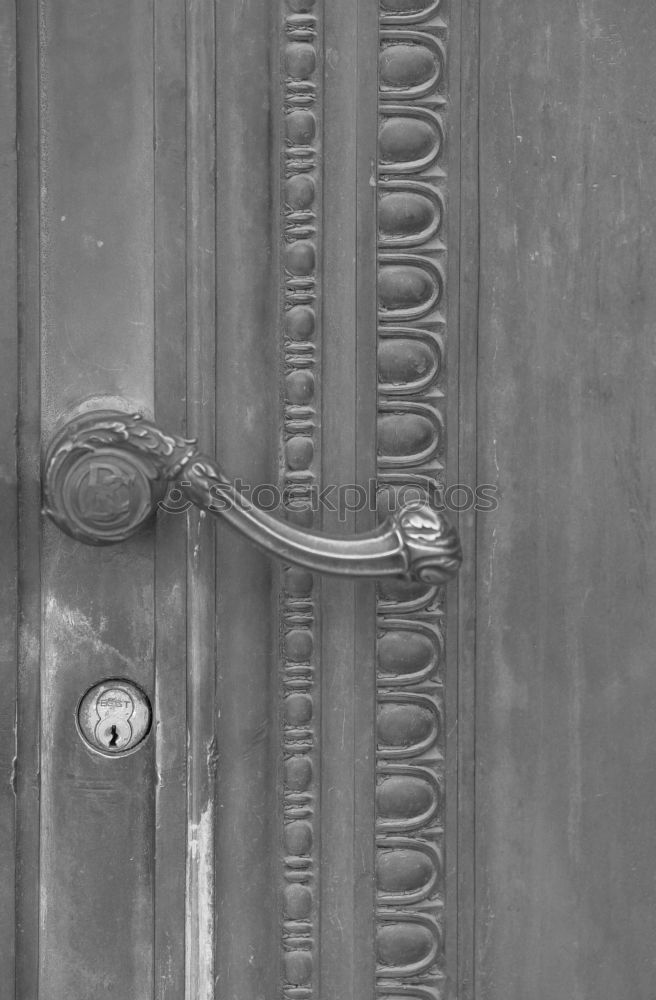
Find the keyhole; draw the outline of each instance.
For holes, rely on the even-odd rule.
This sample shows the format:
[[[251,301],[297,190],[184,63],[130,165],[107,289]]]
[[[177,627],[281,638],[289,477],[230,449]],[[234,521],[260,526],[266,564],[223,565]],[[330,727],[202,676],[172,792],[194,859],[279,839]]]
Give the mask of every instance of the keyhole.
[[[115,724],[111,726],[110,732],[111,738],[109,742],[109,747],[112,748],[116,746],[119,738],[119,735]]]

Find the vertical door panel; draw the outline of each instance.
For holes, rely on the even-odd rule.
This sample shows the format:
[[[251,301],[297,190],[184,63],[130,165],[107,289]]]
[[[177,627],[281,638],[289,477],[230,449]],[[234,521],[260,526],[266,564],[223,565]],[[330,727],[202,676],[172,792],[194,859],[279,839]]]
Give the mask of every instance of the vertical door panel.
[[[253,491],[259,484],[276,483],[278,402],[276,301],[274,280],[278,170],[275,158],[275,71],[278,48],[275,4],[261,1],[217,10],[216,53],[217,132],[216,275],[217,303],[216,350],[216,442],[225,469]],[[279,976],[279,901],[275,865],[279,832],[276,790],[278,733],[275,597],[271,586],[278,570],[268,558],[222,526],[218,526],[216,627],[218,632],[216,727],[217,752],[216,905],[215,949],[217,996],[266,996]]]
[[[479,518],[477,754],[477,998],[651,997],[654,987],[654,892],[652,861],[656,815],[652,791],[656,744],[651,716],[656,690],[653,664],[655,599],[652,510],[656,466],[653,381],[655,308],[653,239],[656,152],[651,112],[656,81],[651,46],[656,26],[653,5],[637,2],[621,10],[610,2],[529,5],[502,0],[482,10],[481,138],[481,292],[479,354],[479,477],[501,487],[499,511]]]
[[[39,988],[41,996],[100,995],[108,990],[142,999],[152,995],[152,834],[153,785],[152,744],[124,760],[108,760],[87,750],[75,730],[76,703],[90,685],[108,677],[134,678],[152,696],[153,667],[152,540],[148,534],[123,546],[99,551],[72,541],[48,523],[42,536],[41,797]],[[153,316],[152,8],[125,2],[114,5],[69,3],[39,7],[39,167],[40,187],[39,268],[41,343],[41,427],[45,439],[68,408],[95,393],[120,395],[142,407],[152,408]]]
[[[10,4],[0,11],[0,254],[3,264],[0,274],[0,349],[2,375],[0,385],[0,424],[4,429],[0,442],[0,533],[3,539],[0,563],[0,674],[2,678],[3,694],[0,712],[0,868],[0,978],[9,993],[13,994],[15,978],[16,929],[14,852],[16,833],[16,780],[17,610],[18,531],[16,429],[17,395],[17,328],[18,322],[17,269],[16,42],[15,16]]]
[[[355,512],[356,487],[364,491],[375,475],[376,341],[376,190],[375,186],[378,30],[377,12],[372,5],[339,2],[323,5],[323,40],[322,235],[320,370],[320,483],[340,499],[336,513],[327,508],[316,514],[316,525],[336,534],[370,530],[376,522],[371,503]],[[316,831],[320,847],[318,870],[318,979],[315,997],[330,1000],[349,995],[373,1000],[375,989],[374,800],[375,782],[375,584],[325,578],[316,582],[316,606],[320,640],[319,679],[321,719],[318,740]]]
[[[186,559],[187,545],[185,514],[161,514],[157,524],[154,572],[155,648],[156,675],[154,697],[155,730],[154,903],[154,1000],[177,1000],[185,995],[185,900],[187,837],[187,731],[181,719],[186,717],[187,599]],[[159,0],[154,7],[154,245],[155,413],[162,426],[184,433],[187,374],[185,337],[187,304],[186,203],[187,190],[185,0]]]

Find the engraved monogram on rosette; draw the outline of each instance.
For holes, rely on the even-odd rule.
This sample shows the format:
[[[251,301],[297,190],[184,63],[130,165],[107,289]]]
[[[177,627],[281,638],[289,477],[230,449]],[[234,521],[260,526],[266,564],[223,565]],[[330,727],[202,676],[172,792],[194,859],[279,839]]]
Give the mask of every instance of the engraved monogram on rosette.
[[[117,534],[128,536],[150,512],[150,484],[142,468],[129,456],[106,454],[101,458],[89,453],[80,457],[69,467],[61,484],[61,499],[76,525],[82,530],[89,527],[97,534],[109,535],[115,540]]]
[[[150,517],[165,493],[169,476],[173,474],[191,443],[162,434],[136,414],[123,416],[111,411],[83,414],[67,424],[53,438],[45,457],[45,511],[61,529],[73,537],[88,544],[101,545],[123,541],[137,532]]]

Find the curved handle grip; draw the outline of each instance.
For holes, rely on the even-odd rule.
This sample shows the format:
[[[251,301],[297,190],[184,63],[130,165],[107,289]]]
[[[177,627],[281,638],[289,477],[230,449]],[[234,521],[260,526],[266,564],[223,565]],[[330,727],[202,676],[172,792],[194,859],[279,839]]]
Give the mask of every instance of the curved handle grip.
[[[256,508],[224,475],[215,460],[199,452],[194,441],[167,434],[138,414],[130,416],[117,411],[99,410],[73,418],[55,434],[46,453],[44,475],[45,511],[64,532],[87,544],[102,545],[125,540],[139,530],[163,499],[169,482],[181,480],[182,493],[201,509],[224,518],[258,547],[285,560],[321,572],[359,577],[405,575],[429,584],[440,584],[456,574],[462,558],[457,534],[442,515],[421,500],[406,504],[374,531],[350,538],[303,531]]]

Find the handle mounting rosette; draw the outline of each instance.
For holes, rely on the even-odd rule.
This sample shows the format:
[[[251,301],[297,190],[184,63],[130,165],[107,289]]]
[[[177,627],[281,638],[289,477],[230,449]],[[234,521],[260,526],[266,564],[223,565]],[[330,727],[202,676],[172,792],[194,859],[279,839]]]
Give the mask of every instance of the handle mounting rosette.
[[[96,410],[73,418],[55,434],[46,452],[44,473],[45,511],[65,533],[87,544],[102,545],[123,541],[135,534],[153,515],[172,481],[178,481],[183,495],[201,509],[221,517],[261,549],[284,560],[320,572],[356,577],[405,576],[433,585],[443,583],[456,574],[462,559],[458,534],[445,518],[425,501],[413,501],[386,519],[374,532],[348,537],[303,531],[258,509],[227,479],[214,459],[200,453],[194,441],[168,434],[138,414],[130,415],[116,411]]]

